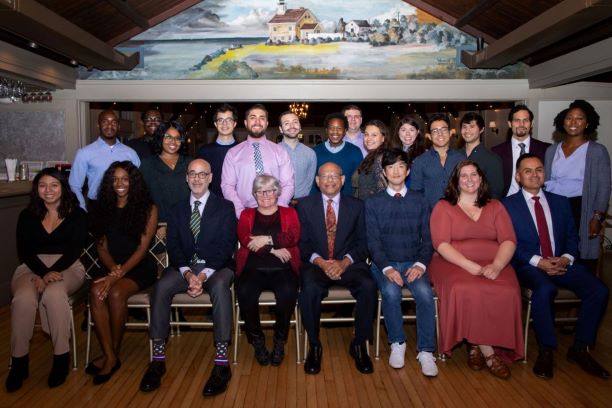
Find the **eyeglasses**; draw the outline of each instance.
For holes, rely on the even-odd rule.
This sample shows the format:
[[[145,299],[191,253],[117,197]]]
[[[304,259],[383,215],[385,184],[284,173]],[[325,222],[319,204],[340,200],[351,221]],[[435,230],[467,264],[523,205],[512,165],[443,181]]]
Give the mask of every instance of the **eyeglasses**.
[[[275,194],[277,190],[275,189],[272,189],[268,190],[259,190],[254,193],[258,196],[262,196],[273,195]]]
[[[233,118],[227,117],[229,118],[218,118],[214,121],[218,124],[231,124],[235,122]]]
[[[144,122],[149,122],[160,123],[162,118],[154,116],[156,117],[146,117],[144,118]]]
[[[318,175],[319,178],[325,180],[330,180],[335,181],[340,179],[341,177],[340,175],[336,174],[321,174],[323,175]]]
[[[430,133],[433,135],[441,134],[445,134],[449,132],[449,128],[447,127],[443,127],[439,128],[431,129]]]
[[[201,180],[205,179],[207,177],[212,173],[208,172],[200,172],[196,173],[195,171],[191,171],[187,173],[188,178],[193,179],[197,178],[196,177]]]
[[[182,143],[182,139],[180,136],[176,136],[176,137],[169,134],[164,134],[164,140],[167,141],[172,142],[172,141],[180,143],[181,141]]]

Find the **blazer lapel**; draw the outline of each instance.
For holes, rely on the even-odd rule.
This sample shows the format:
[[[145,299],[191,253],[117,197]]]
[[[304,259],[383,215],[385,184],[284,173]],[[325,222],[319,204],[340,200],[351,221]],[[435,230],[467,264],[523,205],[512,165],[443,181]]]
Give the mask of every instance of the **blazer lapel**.
[[[327,242],[326,225],[325,214],[326,208],[324,208],[322,196],[318,194],[318,199],[315,201],[313,217],[313,224],[314,232],[316,235],[316,239],[313,241],[322,243],[325,250],[322,256],[327,255]]]
[[[536,225],[530,212],[526,201],[521,191],[519,191],[519,206],[518,208],[520,212],[520,219],[525,220],[527,225],[529,229],[539,243],[539,236]]]

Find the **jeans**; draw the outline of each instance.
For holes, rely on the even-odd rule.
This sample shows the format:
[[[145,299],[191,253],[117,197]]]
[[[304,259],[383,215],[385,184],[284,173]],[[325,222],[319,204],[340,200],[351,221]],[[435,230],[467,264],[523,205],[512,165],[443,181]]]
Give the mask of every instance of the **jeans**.
[[[409,262],[391,262],[391,266],[400,272],[405,286],[411,291],[416,303],[417,352],[423,351],[434,352],[436,347],[435,326],[435,306],[431,284],[427,271],[419,278],[409,283],[404,272],[415,263]],[[403,322],[401,306],[401,287],[388,279],[376,265],[372,263],[371,270],[382,295],[382,306],[384,317],[384,322],[387,329],[389,343],[404,342],[406,338],[403,329]]]

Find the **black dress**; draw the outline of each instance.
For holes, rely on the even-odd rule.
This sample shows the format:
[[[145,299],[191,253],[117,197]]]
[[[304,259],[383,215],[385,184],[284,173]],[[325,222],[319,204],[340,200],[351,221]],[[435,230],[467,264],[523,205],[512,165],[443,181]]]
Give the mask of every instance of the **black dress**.
[[[141,237],[125,232],[122,227],[124,224],[124,208],[116,208],[113,218],[113,221],[106,234],[107,243],[109,252],[115,262],[121,264],[125,263],[136,250],[140,243]],[[155,283],[157,276],[157,265],[153,255],[147,251],[145,257],[133,268],[123,276],[132,280],[138,285],[140,290],[144,289]]]

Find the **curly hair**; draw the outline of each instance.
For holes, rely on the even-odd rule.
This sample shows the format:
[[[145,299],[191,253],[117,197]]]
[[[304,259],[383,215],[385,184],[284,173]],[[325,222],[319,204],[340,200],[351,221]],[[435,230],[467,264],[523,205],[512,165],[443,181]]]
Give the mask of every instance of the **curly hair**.
[[[333,119],[340,119],[343,123],[344,128],[347,129],[348,127],[348,121],[344,114],[339,112],[335,112],[328,114],[324,119],[324,127],[327,128],[329,124],[329,122]]]
[[[457,204],[460,195],[459,184],[460,173],[462,168],[470,165],[475,167],[478,174],[481,178],[481,182],[477,192],[477,196],[475,204],[480,208],[484,207],[489,202],[491,198],[486,177],[481,169],[476,162],[469,160],[461,160],[456,166],[449,180],[443,199],[447,201],[453,205]]]
[[[583,111],[586,117],[587,125],[584,132],[586,136],[594,136],[597,129],[600,123],[600,117],[591,104],[587,101],[578,99],[571,103],[568,108],[561,111],[555,118],[553,122],[557,132],[562,135],[566,135],[566,132],[564,128],[564,120],[570,110],[575,109],[579,109]]]
[[[359,175],[363,173],[367,174],[371,171],[375,161],[381,156],[383,151],[388,148],[389,144],[389,140],[387,128],[383,122],[379,120],[371,120],[366,123],[364,130],[369,126],[377,127],[384,138],[383,143],[379,147],[372,151],[368,153],[361,163],[357,169]]]
[[[155,156],[161,154],[163,147],[163,143],[164,137],[168,129],[173,128],[177,130],[180,135],[181,141],[181,145],[178,151],[179,155],[186,155],[188,146],[186,142],[187,138],[185,127],[181,123],[177,121],[167,121],[160,124],[157,128],[154,134],[152,143]]]
[[[119,225],[121,232],[133,236],[140,237],[145,231],[153,204],[152,200],[148,192],[143,176],[136,166],[131,161],[114,161],[104,173],[98,193],[96,203],[93,209],[91,219],[91,231],[95,238],[101,240],[108,231],[111,225]],[[119,167],[128,173],[129,181],[129,187],[127,204],[122,214],[122,219],[117,223],[112,220],[116,216],[117,196],[113,186],[114,173]]]
[[[417,129],[417,135],[413,143],[407,151],[410,164],[417,157],[426,151],[428,147],[428,143],[421,131],[424,127],[423,122],[414,115],[406,115],[399,120],[390,143],[391,143],[391,147],[396,148],[403,149],[403,144],[399,136],[400,129],[403,125],[407,124]]]
[[[80,206],[77,198],[70,188],[66,177],[58,170],[52,167],[48,167],[41,170],[35,177],[32,183],[30,195],[30,201],[28,205],[27,210],[34,214],[38,219],[43,220],[48,211],[44,202],[40,197],[38,190],[38,184],[43,176],[49,176],[59,181],[61,188],[61,196],[58,208],[58,214],[59,218],[64,219],[78,207]]]

